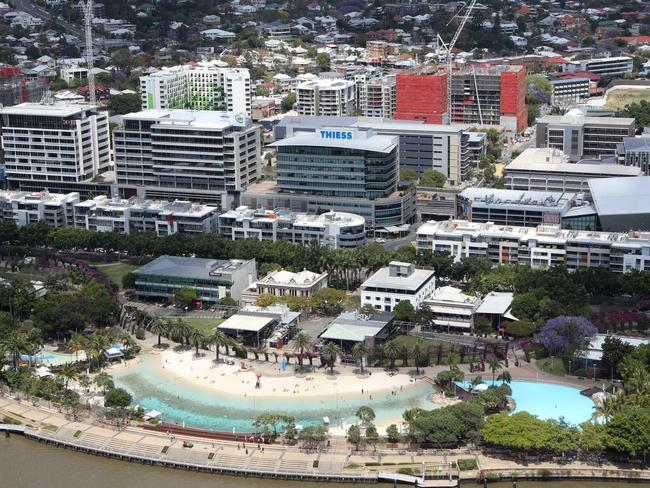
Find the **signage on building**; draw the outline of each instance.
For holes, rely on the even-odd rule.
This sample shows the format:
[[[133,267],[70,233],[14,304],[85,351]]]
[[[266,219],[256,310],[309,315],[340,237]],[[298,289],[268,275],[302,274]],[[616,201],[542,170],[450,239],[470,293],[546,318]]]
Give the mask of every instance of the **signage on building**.
[[[245,126],[246,124],[247,117],[245,113],[225,113],[220,115],[220,120],[228,122],[235,126]]]
[[[353,138],[353,131],[327,130],[320,130],[320,137],[323,139],[331,139],[348,140]]]
[[[544,212],[543,215],[543,223],[546,224],[560,224],[561,220],[560,215],[559,213],[554,213]]]

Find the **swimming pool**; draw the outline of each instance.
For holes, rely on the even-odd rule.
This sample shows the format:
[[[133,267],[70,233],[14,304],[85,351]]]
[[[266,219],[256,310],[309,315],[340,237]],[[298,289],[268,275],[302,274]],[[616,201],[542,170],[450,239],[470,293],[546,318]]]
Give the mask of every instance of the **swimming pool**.
[[[42,353],[37,355],[31,356],[31,361],[33,362],[42,363],[47,366],[56,366],[77,361],[79,359],[73,354],[69,354],[54,352],[46,351],[42,351]],[[30,356],[26,355],[21,355],[21,360],[25,361],[29,361]]]
[[[525,411],[537,416],[542,419],[558,419],[562,417],[571,424],[577,424],[589,420],[592,414],[594,403],[590,398],[580,394],[580,389],[562,385],[538,382],[513,381],[510,385],[512,392],[512,396],[516,403],[516,411]],[[466,382],[458,385],[467,388],[470,384]],[[487,381],[487,385],[491,385],[491,381]]]
[[[329,417],[333,427],[353,423],[356,410],[361,406],[368,405],[375,409],[377,426],[400,421],[404,410],[416,407],[432,409],[437,406],[430,401],[433,390],[430,384],[422,381],[404,388],[397,397],[389,393],[373,395],[373,400],[359,394],[337,394],[332,383],[321,397],[303,397],[298,400],[272,397],[260,398],[224,394],[184,381],[171,378],[159,369],[155,356],[143,355],[139,364],[112,372],[115,384],[127,390],[133,397],[133,405],[138,404],[147,410],[157,410],[163,413],[163,421],[214,430],[247,432],[254,430],[253,421],[259,414],[267,412],[279,412],[294,416],[297,424],[308,425],[322,424],[323,417]]]

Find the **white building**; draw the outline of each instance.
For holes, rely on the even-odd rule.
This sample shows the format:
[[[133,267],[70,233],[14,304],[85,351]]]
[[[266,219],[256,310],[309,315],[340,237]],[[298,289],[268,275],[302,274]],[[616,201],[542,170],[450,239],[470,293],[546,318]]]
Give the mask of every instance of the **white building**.
[[[435,271],[415,268],[414,264],[394,261],[386,267],[380,269],[361,285],[361,305],[371,305],[379,310],[391,312],[400,301],[409,301],[416,310],[435,289]]]
[[[88,71],[86,67],[82,67],[77,65],[71,66],[65,66],[60,69],[60,76],[65,82],[69,84],[75,80],[86,80],[88,76]]]
[[[140,78],[142,106],[143,110],[184,109],[203,110],[211,110],[231,112],[243,112],[250,116],[252,100],[250,75],[248,69],[225,67],[221,61],[203,61],[196,64],[190,64],[168,68],[164,68],[160,71]]]
[[[569,78],[565,79],[551,80],[551,86],[552,90],[551,99],[551,104],[555,106],[562,105],[573,105],[583,101],[590,97],[590,85],[591,81],[587,78],[578,77],[576,78]]]
[[[123,116],[123,126],[114,130],[114,138],[116,177],[120,191],[125,195],[137,195],[144,198],[175,198],[183,200],[197,200],[217,204],[223,208],[230,206],[233,196],[257,180],[261,170],[260,139],[260,127],[252,124],[251,119],[244,114],[209,111],[169,110],[148,110]]]
[[[49,182],[79,182],[88,180],[111,168],[108,120],[107,112],[99,112],[96,106],[79,105],[23,103],[15,106],[0,109],[2,120],[2,146],[4,153],[7,180],[27,180],[33,182],[42,182],[45,188]]]
[[[470,295],[466,294],[460,289],[450,286],[443,286],[434,290],[433,293],[424,300],[424,304],[430,308],[434,318],[431,324],[439,329],[448,330],[460,330],[470,332],[473,330],[474,316],[481,303],[481,298],[477,295]]]
[[[563,71],[568,72],[576,72],[585,71],[602,75],[603,76],[619,76],[633,72],[633,58],[629,56],[621,56],[617,57],[599,58],[577,60],[573,60],[565,62],[563,67]]]
[[[353,114],[355,109],[355,83],[349,80],[331,79],[307,81],[298,85],[296,89],[297,111],[299,115],[343,116]]]
[[[367,117],[392,118],[396,108],[396,80],[394,76],[371,80],[364,83],[363,98],[362,103],[358,103],[358,109]]]
[[[254,286],[259,294],[269,294],[275,296],[291,296],[308,298],[314,295],[319,289],[327,287],[328,283],[328,273],[316,273],[306,270],[297,273],[293,273],[285,270],[278,270],[270,273],[262,279],[257,281]]]
[[[153,201],[134,198],[128,199],[108,198],[104,196],[98,196],[93,199],[75,203],[73,226],[100,232],[116,232],[126,234],[133,232],[154,232],[158,236],[166,236],[179,233],[184,234],[215,233],[218,209],[214,207],[181,201]]]
[[[593,267],[603,267],[615,272],[627,272],[633,270],[650,271],[650,232],[632,232],[624,233],[565,230],[553,225],[541,225],[537,227],[525,227],[496,225],[491,223],[477,223],[461,220],[426,222],[417,229],[417,251],[447,252],[457,260],[464,257],[477,256],[486,258],[494,264],[524,264],[535,268],[544,269],[554,266],[564,266],[570,270],[583,269]]]
[[[314,242],[337,249],[342,248],[353,248],[364,245],[366,241],[365,219],[358,215],[348,213],[331,211],[317,215],[302,213],[295,213],[285,209],[272,210],[260,209],[255,210],[244,205],[219,215],[219,232],[233,240],[252,238],[260,240],[267,240],[276,241],[282,239],[305,245]]]
[[[51,194],[46,191],[36,193],[20,191],[0,191],[0,220],[14,220],[19,227],[40,221],[45,221],[51,228],[67,227],[73,216],[73,205],[79,203],[79,193],[59,194]]]

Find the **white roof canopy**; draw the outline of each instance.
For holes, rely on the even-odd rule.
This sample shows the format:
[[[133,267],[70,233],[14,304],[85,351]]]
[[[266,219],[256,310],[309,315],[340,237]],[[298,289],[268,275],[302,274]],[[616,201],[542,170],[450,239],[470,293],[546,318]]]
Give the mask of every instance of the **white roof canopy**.
[[[216,327],[219,329],[233,330],[253,332],[259,332],[274,321],[275,317],[269,317],[235,314]]]

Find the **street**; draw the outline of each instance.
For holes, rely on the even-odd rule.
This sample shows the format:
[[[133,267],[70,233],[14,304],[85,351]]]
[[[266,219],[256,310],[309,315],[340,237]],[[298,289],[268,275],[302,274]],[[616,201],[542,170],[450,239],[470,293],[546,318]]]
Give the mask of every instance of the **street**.
[[[56,18],[51,15],[44,9],[34,4],[28,0],[14,0],[15,7],[18,11],[22,11],[46,21],[51,21],[61,26],[70,34],[75,36],[84,42],[85,36],[83,29],[79,26],[70,23],[59,18]]]

